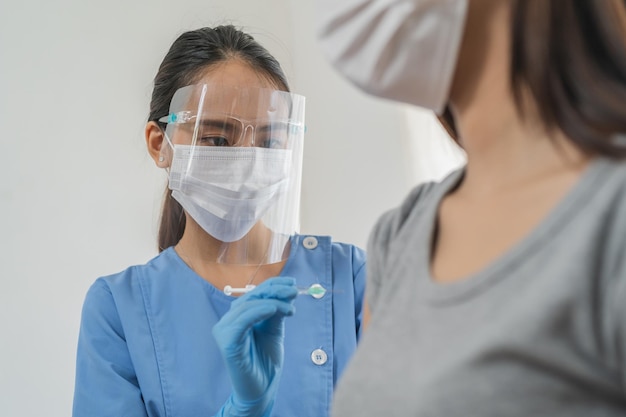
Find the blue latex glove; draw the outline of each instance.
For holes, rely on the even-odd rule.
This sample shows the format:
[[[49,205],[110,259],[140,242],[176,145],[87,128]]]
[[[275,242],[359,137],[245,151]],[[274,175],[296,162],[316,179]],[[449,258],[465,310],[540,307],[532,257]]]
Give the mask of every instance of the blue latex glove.
[[[232,383],[232,393],[227,403],[222,407],[218,416],[239,417],[268,416],[272,408],[282,368],[284,355],[284,317],[293,315],[295,311],[293,304],[298,292],[293,278],[287,277],[269,278],[257,287],[232,302],[230,309],[213,328],[213,335],[221,352]]]

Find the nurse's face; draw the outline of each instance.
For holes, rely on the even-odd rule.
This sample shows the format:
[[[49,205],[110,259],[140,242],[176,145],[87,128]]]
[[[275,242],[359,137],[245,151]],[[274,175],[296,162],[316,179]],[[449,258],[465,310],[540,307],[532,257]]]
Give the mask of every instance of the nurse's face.
[[[250,146],[269,148],[286,148],[289,125],[285,122],[289,119],[290,101],[287,95],[276,91],[276,87],[268,79],[248,65],[237,60],[231,60],[208,69],[196,82],[193,86],[185,87],[178,91],[172,100],[173,111],[181,115],[182,119],[168,127],[168,135],[174,144],[205,146],[235,147]]]

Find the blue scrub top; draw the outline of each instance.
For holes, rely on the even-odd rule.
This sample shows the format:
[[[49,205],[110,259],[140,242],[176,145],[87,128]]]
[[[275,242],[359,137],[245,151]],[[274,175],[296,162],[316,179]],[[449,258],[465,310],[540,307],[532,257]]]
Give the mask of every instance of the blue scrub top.
[[[211,332],[212,328],[225,313],[234,299],[201,278],[182,261],[173,248],[169,248],[144,265],[131,267],[120,273],[98,279],[88,291],[83,308],[78,347],[73,417],[121,416],[181,417],[214,416],[230,395],[230,380]],[[295,277],[299,287],[307,287],[317,282],[329,291],[320,300],[304,294],[296,299],[296,314],[286,319],[284,367],[272,415],[283,417],[319,417],[328,415],[334,386],[355,349],[361,331],[362,305],[365,282],[365,252],[354,246],[331,242],[330,237],[312,236],[293,236],[290,255],[280,275]]]

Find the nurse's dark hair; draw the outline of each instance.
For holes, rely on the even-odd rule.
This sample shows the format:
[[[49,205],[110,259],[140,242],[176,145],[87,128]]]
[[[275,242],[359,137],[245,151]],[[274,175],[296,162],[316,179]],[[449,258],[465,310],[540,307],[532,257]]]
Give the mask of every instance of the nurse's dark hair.
[[[289,92],[287,79],[278,61],[250,35],[231,25],[225,25],[212,28],[207,27],[183,33],[173,43],[162,62],[155,77],[148,121],[157,122],[164,131],[166,125],[157,120],[168,115],[170,102],[174,94],[180,87],[196,83],[208,68],[230,60],[239,60],[248,64],[278,89]],[[166,188],[162,209],[158,237],[158,250],[162,251],[178,243],[182,236],[185,228],[185,215],[181,205],[171,196],[171,190]]]
[[[626,32],[626,0],[513,0],[511,20],[511,39],[512,45],[510,83],[518,108],[522,115],[527,114],[526,99],[531,98],[537,108],[537,113],[548,132],[562,131],[580,150],[589,155],[602,155],[615,158],[626,158]],[[454,134],[456,130],[452,116],[448,111],[440,119],[446,128]]]

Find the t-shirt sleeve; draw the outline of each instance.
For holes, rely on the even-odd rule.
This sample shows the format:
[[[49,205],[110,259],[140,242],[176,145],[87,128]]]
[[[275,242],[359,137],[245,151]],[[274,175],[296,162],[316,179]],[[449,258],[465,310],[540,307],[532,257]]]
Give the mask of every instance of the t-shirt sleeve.
[[[619,282],[618,291],[615,292],[615,297],[614,304],[617,310],[616,317],[616,328],[618,351],[619,363],[621,374],[623,393],[626,394],[626,268],[621,270],[621,274],[619,278]],[[626,258],[626,253],[624,255]]]
[[[365,251],[357,247],[352,247],[352,259],[353,281],[355,309],[357,328],[357,339],[360,339],[362,331],[362,323],[364,311],[363,310],[363,306],[365,298],[366,276],[366,256]]]
[[[124,332],[112,293],[104,280],[97,280],[89,290],[83,306],[77,353],[76,372],[73,412],[73,417],[122,416],[131,416],[136,417],[147,416],[146,410],[126,342]]]
[[[609,352],[613,352],[612,358],[619,370],[622,384],[622,391],[626,395],[626,239],[623,239],[620,245],[615,245],[614,248],[617,252],[614,257],[615,263],[603,266],[608,269],[609,278],[608,293],[607,297],[609,301],[607,312],[608,325],[610,338],[606,345]]]
[[[601,306],[602,346],[605,361],[612,372],[619,371],[622,393],[626,395],[626,178],[625,171],[623,170],[613,176],[610,181],[618,182],[621,188],[615,195],[615,201],[601,213],[607,225],[595,243],[598,248],[598,252],[601,257],[597,273],[601,276],[602,301],[597,304]]]
[[[367,274],[366,297],[370,311],[374,314],[376,309],[379,294],[385,279],[386,261],[388,257],[389,248],[401,229],[405,225],[405,221],[410,217],[413,212],[420,209],[420,204],[424,201],[431,195],[431,191],[438,183],[430,182],[415,187],[400,206],[385,213],[380,217],[369,236],[367,248],[368,259],[367,264]]]
[[[381,217],[376,224],[370,235],[367,246],[368,260],[366,268],[367,271],[366,298],[370,311],[375,313],[378,298],[383,278],[384,262],[386,254],[386,250],[390,239],[390,219],[393,215],[393,212],[388,212]]]

